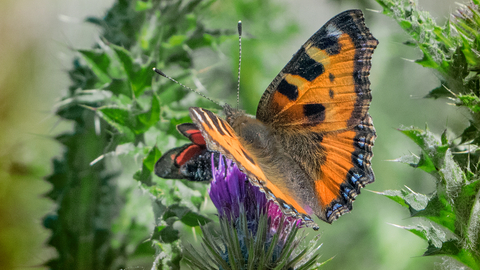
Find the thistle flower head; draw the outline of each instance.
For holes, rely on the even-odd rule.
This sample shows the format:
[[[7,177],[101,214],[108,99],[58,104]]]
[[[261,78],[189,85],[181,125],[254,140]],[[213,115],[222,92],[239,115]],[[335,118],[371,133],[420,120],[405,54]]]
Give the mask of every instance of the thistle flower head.
[[[185,256],[187,263],[196,269],[209,269],[213,268],[224,269],[256,269],[261,266],[265,269],[317,269],[320,264],[316,262],[320,255],[315,254],[319,246],[315,244],[319,238],[302,250],[299,246],[302,239],[295,238],[297,232],[303,225],[303,220],[284,215],[279,206],[272,201],[267,200],[265,194],[261,192],[259,188],[251,184],[247,177],[232,161],[220,156],[218,164],[212,160],[212,170],[213,180],[209,190],[209,194],[218,212],[221,229],[218,240],[209,232],[203,228],[204,236],[204,249],[208,256],[203,256],[192,250],[187,250]],[[208,258],[203,261],[198,258]],[[278,268],[281,264],[285,267]]]
[[[212,158],[212,164],[213,180],[209,190],[209,194],[218,211],[220,217],[229,219],[238,220],[241,214],[245,214],[249,231],[255,235],[259,220],[261,215],[266,215],[268,218],[268,236],[271,237],[280,231],[282,240],[295,225],[298,229],[304,225],[302,220],[284,214],[276,203],[267,200],[265,194],[257,187],[251,184],[245,174],[239,169],[235,163],[230,160],[221,157],[217,167]]]

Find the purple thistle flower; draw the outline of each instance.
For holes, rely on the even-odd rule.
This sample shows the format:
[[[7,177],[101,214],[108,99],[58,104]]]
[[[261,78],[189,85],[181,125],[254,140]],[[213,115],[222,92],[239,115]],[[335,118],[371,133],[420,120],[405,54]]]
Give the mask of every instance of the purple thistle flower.
[[[290,216],[286,216],[275,202],[267,200],[265,194],[257,187],[251,184],[247,177],[237,166],[234,162],[221,155],[217,167],[212,157],[212,170],[213,180],[210,187],[209,192],[211,199],[218,211],[220,218],[234,219],[238,219],[243,210],[246,216],[249,231],[255,235],[260,215],[265,214],[268,216],[268,236],[271,237],[280,231],[280,239],[285,240],[294,225],[298,228],[303,227],[303,220]]]
[[[272,201],[267,200],[265,194],[261,192],[259,188],[251,184],[246,175],[242,173],[235,163],[221,155],[217,163],[212,157],[212,172],[213,180],[210,185],[209,194],[218,211],[221,230],[215,234],[210,233],[206,228],[202,228],[203,235],[203,249],[207,255],[202,255],[192,248],[185,250],[185,261],[194,269],[217,269],[221,270],[242,269],[317,269],[321,265],[318,261],[320,255],[316,254],[319,247],[316,243],[318,236],[305,249],[299,247],[303,237],[297,239],[296,234],[299,228],[304,225],[302,220],[283,214],[279,206]]]

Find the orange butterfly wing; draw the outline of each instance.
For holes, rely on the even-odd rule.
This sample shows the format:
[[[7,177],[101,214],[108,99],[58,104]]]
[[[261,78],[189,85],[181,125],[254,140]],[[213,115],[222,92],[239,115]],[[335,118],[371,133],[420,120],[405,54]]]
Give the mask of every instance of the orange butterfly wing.
[[[268,87],[261,99],[257,111],[257,119],[276,127],[283,128],[296,128],[296,126],[306,126],[312,131],[323,132],[344,130],[356,126],[365,116],[368,110],[371,99],[368,76],[371,65],[370,59],[374,49],[379,42],[373,37],[364,23],[363,15],[360,10],[351,10],[340,13],[328,22],[306,42]]]
[[[354,129],[345,131],[340,133],[332,133],[326,134],[323,138],[322,145],[324,149],[325,160],[319,169],[320,175],[315,182],[315,187],[316,191],[319,196],[322,211],[320,217],[324,220],[330,223],[343,214],[351,210],[353,201],[360,192],[360,188],[374,181],[374,175],[371,166],[372,150],[376,135],[371,116],[367,115]]]
[[[365,25],[362,12],[358,10],[350,10],[339,14],[328,22],[305,43],[273,81],[262,96],[257,112],[257,119],[276,130],[277,139],[286,150],[312,178],[319,203],[317,208],[313,209],[318,217],[330,223],[342,214],[351,210],[353,200],[363,186],[374,181],[374,176],[371,167],[372,148],[376,135],[371,118],[367,113],[371,100],[370,84],[368,77],[371,66],[371,56],[378,42],[371,34]]]

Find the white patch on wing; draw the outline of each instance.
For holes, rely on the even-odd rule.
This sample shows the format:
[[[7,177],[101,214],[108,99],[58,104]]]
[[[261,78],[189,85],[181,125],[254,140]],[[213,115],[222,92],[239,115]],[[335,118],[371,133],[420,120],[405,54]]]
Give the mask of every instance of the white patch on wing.
[[[342,33],[335,25],[331,24],[329,24],[326,29],[327,35],[328,36],[338,36],[342,35]]]

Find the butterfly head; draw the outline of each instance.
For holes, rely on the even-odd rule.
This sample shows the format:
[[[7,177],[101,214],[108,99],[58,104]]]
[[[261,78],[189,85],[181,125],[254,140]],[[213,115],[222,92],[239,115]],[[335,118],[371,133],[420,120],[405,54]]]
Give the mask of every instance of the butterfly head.
[[[246,115],[244,111],[237,108],[234,108],[229,105],[230,104],[225,104],[222,106],[225,114],[225,117],[228,123],[233,127],[233,123],[237,122],[239,118],[246,117]]]

